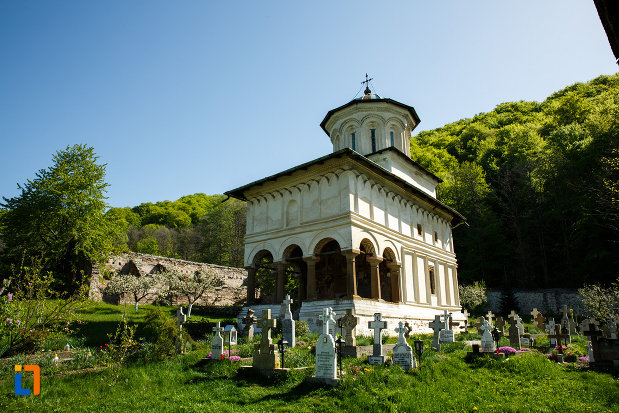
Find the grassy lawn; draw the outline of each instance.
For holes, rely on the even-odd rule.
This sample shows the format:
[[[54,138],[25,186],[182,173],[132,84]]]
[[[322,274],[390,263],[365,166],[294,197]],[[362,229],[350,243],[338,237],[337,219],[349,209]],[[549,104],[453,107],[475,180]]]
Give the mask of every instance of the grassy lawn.
[[[111,383],[109,368],[67,375],[73,367],[59,367],[49,363],[42,365],[41,394],[37,396],[13,396],[13,364],[20,360],[10,360],[3,365],[0,380],[0,411],[57,411],[96,412],[119,411],[170,412],[196,411],[243,412],[378,411],[395,412],[492,411],[525,412],[619,411],[619,382],[609,374],[588,371],[574,364],[558,365],[535,353],[512,357],[503,362],[481,357],[472,363],[465,362],[465,343],[458,342],[447,346],[439,353],[429,350],[424,353],[421,368],[407,373],[398,367],[371,367],[361,360],[345,359],[343,368],[346,373],[339,388],[325,388],[304,383],[304,377],[313,373],[313,369],[276,379],[249,376],[239,372],[240,363],[205,363],[200,360],[211,350],[207,347],[170,360],[156,363],[132,362],[121,371],[118,382]],[[86,314],[86,323],[94,324],[85,331],[95,331],[98,323],[109,323],[114,330],[123,307],[96,304]],[[314,344],[314,335],[299,338],[300,346],[286,357],[287,363],[298,366],[313,366],[314,359],[310,349]],[[251,343],[243,343],[236,350],[240,353],[249,353]],[[143,316],[139,311],[134,320],[139,323]],[[431,338],[425,335],[427,349]],[[87,363],[77,364],[73,368],[84,367]]]

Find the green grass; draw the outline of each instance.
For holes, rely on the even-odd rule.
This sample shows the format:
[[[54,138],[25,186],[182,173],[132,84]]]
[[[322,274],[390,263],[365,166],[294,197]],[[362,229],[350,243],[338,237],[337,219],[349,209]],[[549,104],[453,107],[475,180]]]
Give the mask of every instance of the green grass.
[[[440,354],[429,350],[423,354],[421,368],[406,373],[400,367],[372,367],[357,359],[345,359],[343,364],[344,376],[341,387],[327,388],[306,384],[303,379],[314,370],[295,373],[286,378],[268,379],[240,374],[238,363],[202,363],[201,358],[210,351],[209,347],[165,362],[153,363],[135,362],[122,369],[118,383],[111,383],[108,369],[66,375],[66,370],[79,369],[93,364],[92,360],[79,359],[61,368],[42,359],[41,395],[37,396],[13,396],[13,363],[23,362],[16,357],[1,366],[0,385],[0,411],[21,411],[28,408],[37,411],[107,412],[126,411],[161,412],[206,411],[229,412],[290,412],[339,411],[432,412],[463,411],[550,412],[619,411],[619,383],[608,374],[582,370],[573,364],[558,365],[547,360],[540,354],[520,355],[503,362],[481,357],[472,363],[465,363],[466,348],[462,341],[444,347]],[[297,338],[303,344],[285,357],[287,366],[313,366],[315,335]],[[116,324],[122,308],[96,303],[86,315],[87,322]],[[236,349],[243,353],[250,353],[252,344],[243,341]],[[139,311],[132,320],[137,323],[143,322],[143,315]],[[428,350],[432,336],[421,336]]]

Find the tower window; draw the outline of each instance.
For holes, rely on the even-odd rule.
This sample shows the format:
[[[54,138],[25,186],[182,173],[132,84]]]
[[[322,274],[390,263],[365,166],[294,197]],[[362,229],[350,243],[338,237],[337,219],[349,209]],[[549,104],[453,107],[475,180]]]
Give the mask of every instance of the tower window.
[[[376,152],[376,140],[375,129],[370,129],[371,133],[371,138],[372,152]]]
[[[394,147],[395,146],[394,141],[394,132],[392,131],[390,131],[390,139],[391,147]]]
[[[422,226],[421,224],[417,224],[417,233],[420,237],[422,234]]]
[[[434,242],[437,243],[438,241],[438,234],[435,230],[434,235]]]
[[[354,131],[352,134],[351,132],[351,145],[353,150],[356,150],[356,139]]]

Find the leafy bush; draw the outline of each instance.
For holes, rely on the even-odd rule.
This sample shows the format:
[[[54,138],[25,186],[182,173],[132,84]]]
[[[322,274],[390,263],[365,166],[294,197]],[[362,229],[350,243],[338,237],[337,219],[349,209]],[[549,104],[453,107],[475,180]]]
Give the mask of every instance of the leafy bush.
[[[459,285],[459,293],[461,305],[467,308],[472,312],[479,309],[483,304],[487,302],[487,293],[485,283],[484,281],[477,281],[470,285]]]
[[[577,291],[583,299],[584,310],[587,315],[594,317],[600,320],[607,320],[611,317],[615,317],[616,320],[619,315],[619,278],[617,278],[616,282],[609,287],[605,287],[599,284],[585,285]]]
[[[182,343],[179,343],[179,331],[176,325],[176,320],[160,308],[154,308],[149,310],[145,318],[146,322],[145,327],[146,332],[150,336],[152,344],[151,351],[145,355],[147,361],[160,361],[166,359],[175,354],[179,345],[189,342],[191,348],[195,348],[197,344],[191,337],[189,333],[183,330],[182,335]]]

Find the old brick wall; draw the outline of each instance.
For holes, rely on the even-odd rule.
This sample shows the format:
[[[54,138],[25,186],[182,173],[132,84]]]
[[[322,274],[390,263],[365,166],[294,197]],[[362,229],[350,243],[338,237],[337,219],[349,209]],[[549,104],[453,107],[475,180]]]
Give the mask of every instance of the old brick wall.
[[[108,280],[103,279],[122,273],[131,273],[143,275],[163,270],[175,270],[187,274],[193,274],[201,269],[211,269],[221,275],[224,281],[224,286],[207,293],[205,297],[199,301],[196,305],[205,305],[228,306],[243,304],[246,299],[246,284],[247,272],[244,268],[236,268],[182,260],[139,253],[129,252],[113,256],[101,267],[93,265],[89,296],[93,301],[100,301],[119,302],[119,297],[107,297],[103,293]],[[146,304],[151,303],[158,297],[158,292],[145,298],[141,303]],[[134,298],[126,295],[120,301],[132,303]],[[182,297],[175,303],[183,303]]]

